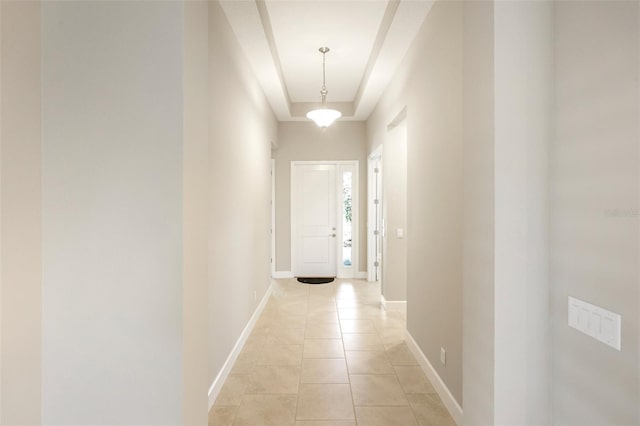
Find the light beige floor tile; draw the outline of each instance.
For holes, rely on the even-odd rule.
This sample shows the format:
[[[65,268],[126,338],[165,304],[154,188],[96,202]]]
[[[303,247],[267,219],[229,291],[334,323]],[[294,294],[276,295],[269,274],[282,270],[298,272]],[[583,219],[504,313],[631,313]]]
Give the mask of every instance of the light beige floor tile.
[[[356,291],[353,287],[343,287],[345,286],[338,288],[335,294],[337,300],[356,299],[357,296]]]
[[[389,329],[393,328],[402,329],[406,329],[406,322],[405,320],[392,317],[386,315],[378,318],[371,318],[374,324],[378,330]]]
[[[383,329],[378,332],[381,338],[384,345],[389,346],[394,346],[405,343],[405,335],[406,331],[403,329]]]
[[[274,318],[278,316],[277,308],[273,308],[268,310],[264,309],[260,316],[257,320],[254,326],[254,332],[260,332],[264,328],[268,327]]]
[[[288,288],[283,291],[281,295],[279,295],[278,302],[281,303],[295,302],[304,303],[308,303],[309,293],[308,289],[303,289],[300,291],[295,290],[295,288]]]
[[[411,365],[418,365],[417,361],[406,344],[397,344],[395,345],[387,346],[387,353],[391,362],[394,366]]]
[[[312,311],[307,316],[307,323],[338,324],[339,322],[337,313],[333,311]]]
[[[270,325],[270,329],[279,328],[305,328],[306,324],[306,314],[304,315],[278,316],[272,321]]]
[[[356,407],[356,417],[358,426],[419,426],[412,410],[410,407]]]
[[[270,327],[263,327],[265,328],[255,329],[253,331],[246,341],[243,349],[249,346],[260,346],[264,344],[268,335],[270,331]]]
[[[346,364],[344,359],[304,359],[303,361],[301,373],[301,383],[349,383],[349,381]]]
[[[257,362],[260,356],[260,352],[241,352],[235,362],[230,374],[234,375],[237,374],[250,374]]]
[[[419,392],[432,390],[404,342],[406,315],[400,312],[382,310],[379,302],[380,286],[360,280],[338,280],[334,283],[321,286],[303,285],[292,279],[273,280],[272,294],[244,347],[210,415],[210,423],[227,426],[235,419],[235,424],[256,426],[268,424],[282,426],[295,424],[299,426],[356,426],[353,399],[357,404],[359,424],[376,424],[390,418],[397,422],[394,426],[414,425],[407,416],[408,404],[402,386],[409,392]],[[432,394],[411,394],[412,408],[422,424],[437,424],[451,420],[438,399],[420,399]],[[380,373],[347,375],[350,367],[356,371]],[[349,353],[349,360],[345,359],[345,348]],[[359,356],[355,352],[368,353]],[[295,405],[299,398],[301,405]]]
[[[344,351],[343,344],[341,339],[305,339],[303,357],[306,358],[344,358]]]
[[[245,343],[239,355],[247,356],[247,359],[251,358],[255,360],[262,351],[262,347],[263,348],[267,338],[268,334],[265,334],[261,339],[255,339],[250,342]]]
[[[385,351],[345,351],[349,372],[349,374],[395,374],[393,367],[388,359]]]
[[[335,310],[335,303],[336,301],[335,296],[331,295],[315,294],[310,294],[308,301],[309,307],[314,306],[322,305],[326,305],[328,308],[331,307]]]
[[[338,299],[336,302],[338,309],[349,308],[357,308],[362,306],[362,303],[354,299]]]
[[[345,350],[365,350],[384,351],[385,349],[383,342],[378,334],[374,333],[349,333],[343,335],[344,346]]]
[[[276,328],[271,330],[268,336],[265,340],[266,344],[271,345],[275,344],[296,345],[300,345],[304,343],[305,328]]]
[[[250,382],[249,375],[235,375],[233,374],[228,376],[215,402],[216,405],[225,406],[235,406],[240,405],[241,400]]]
[[[420,426],[455,426],[455,423],[442,403],[437,394],[409,394],[407,397]]]
[[[405,393],[419,394],[422,393],[434,393],[436,392],[432,385],[427,378],[420,366],[395,366],[394,368],[397,376]]]
[[[358,295],[356,299],[359,304],[364,305],[380,306],[380,294],[362,293]]]
[[[378,333],[371,319],[357,319],[355,320],[340,320],[341,328],[343,333]]]
[[[385,311],[387,316],[390,318],[400,319],[398,320],[406,321],[406,306],[405,308],[399,309],[395,308],[391,309]]]
[[[332,299],[325,298],[321,299],[309,299],[308,310],[309,313],[326,312],[337,312],[336,302]]]
[[[369,317],[365,315],[361,309],[353,308],[342,308],[338,310],[338,313],[340,320],[357,319],[368,319]]]
[[[280,314],[284,316],[292,315],[295,316],[302,315],[306,315],[308,311],[308,303],[290,302],[281,305],[278,309]]]
[[[305,339],[322,339],[341,338],[340,328],[338,324],[334,324],[308,323],[306,329]]]
[[[259,365],[300,365],[302,361],[302,357],[303,345],[265,345],[261,355],[256,364]]]
[[[298,396],[297,416],[297,420],[350,420],[355,418],[353,405],[352,404],[350,388],[348,384],[301,384]]]
[[[298,390],[300,378],[300,367],[293,365],[257,365],[254,369],[248,380],[248,385],[245,392],[252,394],[260,393],[275,394],[296,394]]]
[[[364,305],[358,308],[341,308],[338,312],[341,320],[356,319],[369,319],[381,316],[381,309],[366,305]]]
[[[404,393],[395,375],[350,375],[350,380],[354,403],[357,406],[405,406],[409,405]]]
[[[214,406],[209,413],[208,418],[208,426],[232,426],[235,417],[238,410],[238,406]]]
[[[334,297],[336,293],[336,287],[334,283],[330,283],[325,285],[314,285],[310,287],[309,293],[311,297],[318,295],[330,297]]]
[[[246,394],[243,399],[239,408],[233,424],[235,426],[285,426],[294,425],[296,409],[296,395],[260,395]]]

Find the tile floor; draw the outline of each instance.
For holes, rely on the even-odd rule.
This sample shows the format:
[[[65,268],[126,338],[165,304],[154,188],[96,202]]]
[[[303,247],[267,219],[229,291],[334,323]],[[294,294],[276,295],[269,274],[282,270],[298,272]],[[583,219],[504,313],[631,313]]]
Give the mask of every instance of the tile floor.
[[[285,426],[350,426],[385,425],[396,426],[429,425],[447,426],[455,424],[403,340],[406,321],[404,312],[384,311],[380,305],[380,285],[358,280],[337,280],[333,284],[307,285],[291,280],[273,280],[273,292],[223,387],[209,415],[209,426],[258,426],[262,425]]]

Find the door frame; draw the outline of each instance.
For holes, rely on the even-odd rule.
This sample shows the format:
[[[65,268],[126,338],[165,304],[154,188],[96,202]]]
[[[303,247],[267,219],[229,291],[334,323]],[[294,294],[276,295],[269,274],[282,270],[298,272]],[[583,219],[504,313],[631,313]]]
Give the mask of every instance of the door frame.
[[[376,237],[374,233],[376,230],[375,222],[376,210],[379,210],[379,226],[377,230],[381,234],[383,225],[382,208],[382,199],[383,195],[382,188],[382,170],[378,170],[378,189],[375,185],[376,179],[374,167],[375,162],[379,161],[382,165],[383,145],[379,145],[368,157],[368,176],[367,221],[367,279],[369,282],[382,281],[382,272],[381,259],[377,267],[373,264],[377,260],[376,245]],[[377,207],[374,201],[376,198],[379,200]],[[382,242],[382,234],[380,237],[380,245]],[[379,268],[377,275],[375,268]]]
[[[359,187],[360,183],[359,168],[359,160],[351,160],[317,161],[312,160],[308,161],[291,161],[290,170],[290,231],[291,269],[294,277],[296,274],[296,261],[297,249],[295,229],[296,229],[296,215],[295,210],[296,198],[296,191],[294,167],[300,165],[336,165],[336,195],[337,199],[336,208],[336,218],[337,232],[340,237],[335,239],[336,247],[336,272],[337,278],[357,278],[359,266],[359,209]],[[352,177],[352,217],[352,265],[346,272],[342,262],[342,251],[341,249],[343,241],[342,232],[342,221],[337,219],[341,217],[342,195],[342,183],[341,179],[342,175],[340,166],[350,166],[354,169]]]
[[[271,231],[270,235],[271,239],[271,256],[270,261],[271,265],[271,277],[274,277],[276,269],[276,233],[275,200],[275,159],[272,158],[271,161],[271,222]]]

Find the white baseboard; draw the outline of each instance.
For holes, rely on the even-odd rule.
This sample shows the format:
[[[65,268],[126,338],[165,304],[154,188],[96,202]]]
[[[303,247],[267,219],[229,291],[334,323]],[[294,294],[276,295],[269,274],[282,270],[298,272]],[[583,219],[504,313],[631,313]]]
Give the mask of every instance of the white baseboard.
[[[384,309],[388,311],[402,311],[406,312],[407,302],[408,301],[389,301],[383,296],[385,295],[381,295],[381,304],[383,308]]]
[[[283,279],[294,278],[293,272],[291,271],[275,271],[273,274],[272,278],[277,279]]]
[[[409,348],[416,358],[422,369],[438,394],[443,403],[458,426],[463,424],[463,410],[453,396],[450,391],[419,347],[407,329],[405,335],[405,341]]]
[[[365,281],[368,277],[368,274],[365,270],[364,272],[357,272],[356,275],[356,279],[365,279]]]
[[[272,291],[272,287],[270,284],[261,301],[256,308],[254,313],[242,332],[235,345],[209,389],[208,394],[208,407],[210,411],[219,393],[242,349],[246,341],[251,334],[257,320],[262,312],[268,301]]]

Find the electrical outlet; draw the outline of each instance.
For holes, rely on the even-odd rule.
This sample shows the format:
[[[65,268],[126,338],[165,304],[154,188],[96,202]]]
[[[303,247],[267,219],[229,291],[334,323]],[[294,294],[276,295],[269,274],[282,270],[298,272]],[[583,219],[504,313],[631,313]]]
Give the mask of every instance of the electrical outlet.
[[[443,365],[446,365],[446,351],[445,349],[441,347],[440,360]]]
[[[258,291],[254,290],[254,301],[257,301],[257,292]]]

